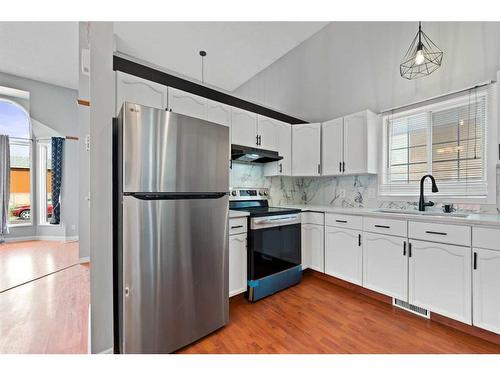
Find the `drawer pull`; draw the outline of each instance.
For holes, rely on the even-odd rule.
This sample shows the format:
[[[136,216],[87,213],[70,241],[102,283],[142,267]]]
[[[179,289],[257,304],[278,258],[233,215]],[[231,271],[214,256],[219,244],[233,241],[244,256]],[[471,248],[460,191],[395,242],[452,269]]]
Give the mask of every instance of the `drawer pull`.
[[[406,256],[406,246],[407,244],[405,240],[403,243],[403,256]]]
[[[335,221],[339,223],[347,223],[347,221],[345,220],[340,220],[336,219]]]
[[[238,225],[236,226],[231,226],[231,229],[243,228],[243,225]]]
[[[410,259],[412,256],[412,244],[410,243],[408,243],[408,255]]]
[[[442,235],[447,235],[447,233],[443,232],[427,231],[426,232],[427,234]]]
[[[477,252],[474,252],[473,257],[473,269],[476,270],[477,270]]]
[[[358,246],[361,246],[362,245],[361,234],[358,234]]]
[[[390,226],[382,225],[374,225],[375,227],[380,228],[390,229]]]

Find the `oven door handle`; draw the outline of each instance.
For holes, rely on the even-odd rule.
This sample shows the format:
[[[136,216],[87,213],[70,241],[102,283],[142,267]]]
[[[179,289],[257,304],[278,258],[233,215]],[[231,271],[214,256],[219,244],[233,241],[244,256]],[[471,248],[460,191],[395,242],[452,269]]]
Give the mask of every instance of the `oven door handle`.
[[[273,227],[286,225],[291,224],[297,224],[301,222],[300,217],[299,215],[295,215],[293,216],[284,218],[266,219],[262,219],[254,220],[251,224],[252,229],[256,229],[260,227],[264,228],[265,227]]]

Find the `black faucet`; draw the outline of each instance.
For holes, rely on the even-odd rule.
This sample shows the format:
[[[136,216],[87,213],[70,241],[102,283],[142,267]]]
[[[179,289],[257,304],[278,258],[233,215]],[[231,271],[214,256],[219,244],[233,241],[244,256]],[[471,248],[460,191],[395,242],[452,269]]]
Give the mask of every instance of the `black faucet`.
[[[420,181],[420,192],[419,207],[419,211],[425,211],[425,207],[430,206],[434,206],[434,202],[430,201],[429,202],[425,202],[424,193],[423,194],[424,188],[424,182],[427,177],[431,178],[432,187],[432,191],[433,193],[437,193],[439,191],[436,184],[434,177],[432,175],[428,174],[423,176]]]

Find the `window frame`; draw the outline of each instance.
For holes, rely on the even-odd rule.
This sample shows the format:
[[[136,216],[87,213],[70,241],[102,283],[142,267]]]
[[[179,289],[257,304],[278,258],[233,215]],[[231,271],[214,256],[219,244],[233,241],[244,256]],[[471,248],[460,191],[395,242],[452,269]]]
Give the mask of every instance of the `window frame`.
[[[483,170],[484,180],[464,182],[462,186],[471,186],[479,183],[486,187],[486,195],[468,195],[462,192],[453,192],[453,187],[458,187],[457,191],[463,189],[454,181],[435,181],[442,192],[431,194],[434,200],[458,203],[496,204],[496,197],[497,131],[498,126],[497,115],[498,111],[497,94],[497,88],[496,83],[483,88],[479,88],[474,92],[458,95],[450,99],[434,100],[431,104],[423,105],[393,114],[387,113],[382,118],[382,126],[381,139],[382,149],[380,159],[378,191],[378,199],[382,201],[414,201],[418,199],[419,193],[418,183],[410,184],[388,184],[388,163],[390,159],[390,152],[389,121],[418,114],[427,113],[428,121],[426,142],[427,146],[427,172],[432,174],[433,165],[432,160],[432,116],[433,112],[441,111],[457,107],[461,105],[468,105],[471,99],[471,104],[477,100],[485,98],[485,117],[482,142],[483,148]],[[429,195],[430,189],[426,188],[425,192]]]
[[[49,148],[51,148],[51,140],[37,140],[37,177],[36,181],[37,185],[37,223],[42,226],[47,225],[54,226],[50,222],[47,217],[47,210],[48,206],[47,197],[47,176],[48,156]]]

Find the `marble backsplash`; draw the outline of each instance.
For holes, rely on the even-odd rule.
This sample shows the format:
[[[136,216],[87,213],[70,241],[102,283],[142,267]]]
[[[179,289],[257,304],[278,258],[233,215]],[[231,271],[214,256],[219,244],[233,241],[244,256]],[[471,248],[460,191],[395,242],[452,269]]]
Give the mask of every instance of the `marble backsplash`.
[[[256,164],[234,163],[231,175],[231,188],[246,187],[266,188],[270,189],[271,201],[272,205],[303,204],[328,205],[335,207],[356,208],[382,208],[417,209],[418,202],[405,202],[377,201],[377,176],[366,176],[318,177],[265,177],[263,166]],[[460,210],[488,212],[495,212],[500,213],[500,170],[497,169],[497,205],[454,205]],[[441,202],[436,202],[439,208]]]

